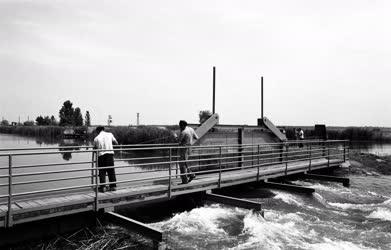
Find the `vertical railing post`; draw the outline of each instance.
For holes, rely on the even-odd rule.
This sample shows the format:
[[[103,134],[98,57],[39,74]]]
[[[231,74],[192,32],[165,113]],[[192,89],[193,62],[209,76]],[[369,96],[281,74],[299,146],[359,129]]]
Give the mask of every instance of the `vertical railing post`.
[[[312,145],[313,144],[309,143],[309,173],[311,171],[312,159]]]
[[[283,163],[283,159],[284,147],[285,146],[284,143],[281,143],[280,148],[280,155],[279,160],[282,164]]]
[[[179,151],[177,146],[176,151],[176,158],[175,162],[176,168],[176,173],[175,178],[178,178],[178,166],[179,152],[178,154]]]
[[[12,206],[12,196],[13,192],[12,181],[12,155],[9,155],[9,162],[8,181],[8,204],[7,223],[7,227],[11,227],[13,225]]]
[[[99,180],[98,176],[99,176],[98,164],[99,150],[96,150],[95,155],[95,186],[95,211],[98,211],[99,207],[98,191],[99,187]]]
[[[259,182],[260,165],[260,146],[258,143],[257,148],[257,152],[258,150],[257,155],[258,159],[257,174],[257,182]]]
[[[327,162],[329,168],[330,166],[330,146],[328,142],[327,147],[327,154],[328,164]]]
[[[169,176],[168,191],[168,198],[171,199],[171,183],[172,179],[171,170],[172,152],[172,148],[170,146],[169,153]]]
[[[251,150],[252,148],[251,152],[252,150],[251,155],[251,167],[255,166],[254,165],[254,145],[251,145]]]
[[[95,155],[95,151],[92,151],[92,155],[91,166],[91,186],[93,189],[94,179],[94,175],[95,167],[94,169]]]
[[[285,175],[287,175],[288,167],[289,152],[289,144],[287,144],[286,147],[286,159],[284,160],[286,160]]]
[[[344,141],[343,146],[343,161],[346,162],[346,141]]]
[[[222,155],[222,146],[220,146],[219,149],[219,176],[218,185],[219,189],[221,186],[221,182],[222,168],[221,170],[222,164],[221,165]]]

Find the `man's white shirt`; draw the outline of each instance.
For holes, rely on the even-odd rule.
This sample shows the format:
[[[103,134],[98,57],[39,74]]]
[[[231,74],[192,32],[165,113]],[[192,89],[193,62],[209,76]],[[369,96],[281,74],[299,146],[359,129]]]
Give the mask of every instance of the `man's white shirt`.
[[[103,151],[99,151],[98,156],[101,156],[105,154],[114,154],[113,147],[113,143],[114,141],[117,145],[117,142],[115,138],[112,133],[103,131],[101,131],[98,136],[97,135],[94,139],[94,148],[101,150],[105,150]]]

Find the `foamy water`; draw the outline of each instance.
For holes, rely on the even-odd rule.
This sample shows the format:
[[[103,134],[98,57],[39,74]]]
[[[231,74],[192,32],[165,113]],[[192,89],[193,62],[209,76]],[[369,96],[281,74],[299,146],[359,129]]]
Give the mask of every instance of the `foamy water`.
[[[214,204],[196,208],[190,211],[176,214],[172,218],[152,225],[168,233],[169,237],[169,244],[175,249],[328,249],[391,249],[391,199],[385,195],[391,187],[391,178],[389,186],[373,188],[376,179],[367,178],[365,183],[359,178],[357,183],[352,177],[352,188],[346,188],[339,184],[323,182],[300,182],[300,185],[311,186],[318,191],[312,196],[306,196],[280,191],[273,191],[274,197],[265,199],[252,199],[264,203],[264,218],[258,214],[249,210]],[[363,184],[367,184],[371,191]]]

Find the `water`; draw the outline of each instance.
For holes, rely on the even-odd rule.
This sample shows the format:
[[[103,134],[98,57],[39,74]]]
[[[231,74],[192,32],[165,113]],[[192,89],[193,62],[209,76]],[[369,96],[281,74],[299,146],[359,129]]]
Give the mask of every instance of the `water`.
[[[230,195],[261,202],[265,211],[264,218],[257,213],[244,209],[215,204],[208,204],[185,211],[169,214],[163,219],[149,224],[166,232],[169,236],[168,245],[174,249],[342,249],[391,249],[391,176],[387,175],[371,176],[365,176],[358,174],[348,174],[347,169],[341,169],[336,173],[341,176],[349,176],[351,183],[351,187],[347,188],[337,183],[302,180],[295,181],[296,184],[316,188],[316,194],[309,196],[273,190],[270,195],[266,195],[263,189],[244,190],[234,192]],[[0,134],[0,148],[11,147],[40,146],[36,140]],[[363,151],[383,155],[391,155],[391,144],[365,144],[365,148],[357,144],[352,146]],[[72,154],[72,160],[76,159],[80,160],[76,154]],[[58,155],[56,160],[66,161]]]
[[[358,150],[364,153],[369,153],[381,156],[391,155],[391,143],[382,143],[364,142],[352,142],[349,146],[351,149]]]
[[[265,213],[264,218],[258,214],[248,210],[213,204],[176,214],[172,217],[166,220],[152,224],[166,232],[170,237],[169,242],[174,249],[391,249],[391,199],[389,190],[391,189],[391,176],[371,177],[351,176],[351,188],[345,188],[340,183],[296,181],[296,184],[312,187],[318,191],[312,196],[306,196],[280,191],[273,191],[272,197],[266,198],[251,198],[250,200],[262,202]],[[261,190],[252,190],[252,195],[256,197],[257,191],[262,196]],[[239,197],[244,194],[239,193],[230,193]]]
[[[91,146],[88,142],[69,139],[65,139],[58,141],[46,140],[7,134],[0,134],[0,149],[17,148],[27,148],[68,146],[75,146],[75,148],[70,148],[59,150],[49,150],[55,154],[16,156],[12,157],[13,174],[40,172],[58,171],[74,169],[87,169],[86,171],[68,172],[59,174],[55,173],[16,177],[13,178],[14,186],[14,193],[18,193],[48,189],[61,188],[73,186],[91,185],[91,163],[74,164],[80,162],[92,162],[92,153],[84,149],[77,148],[77,146]],[[140,174],[136,172],[148,170],[158,169],[162,167],[158,165],[154,167],[141,167],[136,164],[143,161],[133,160],[123,160],[121,159],[143,157],[141,153],[125,154],[120,153],[115,155],[115,167],[122,166],[121,168],[116,168],[117,181],[122,181],[139,178],[144,178],[165,175],[167,171],[144,173]],[[0,175],[8,175],[8,155],[0,156]],[[70,177],[83,177],[77,179],[26,184],[20,185],[14,184],[20,182],[28,182],[42,180],[64,178]],[[0,178],[0,195],[8,193],[7,178]],[[74,165],[64,165],[18,168],[16,167],[42,164],[62,164],[60,163],[72,164]],[[32,153],[37,151],[29,150],[22,153]],[[5,154],[10,151],[1,151],[0,154]],[[118,184],[119,187],[127,184]]]

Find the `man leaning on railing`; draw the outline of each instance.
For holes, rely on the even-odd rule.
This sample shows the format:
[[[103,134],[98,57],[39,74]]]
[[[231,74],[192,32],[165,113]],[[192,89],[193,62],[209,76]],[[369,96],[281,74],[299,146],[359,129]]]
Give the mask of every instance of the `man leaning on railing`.
[[[113,144],[119,144],[115,138],[112,133],[103,131],[105,130],[103,126],[99,126],[95,129],[98,135],[94,138],[94,148],[99,150],[98,155],[98,167],[103,169],[99,169],[99,179],[101,184],[104,184],[106,181],[106,171],[107,173],[110,184],[109,187],[109,191],[116,191],[116,177],[114,168],[106,168],[110,166],[114,166],[114,157]],[[105,192],[105,185],[100,185],[98,189],[99,192]]]
[[[179,141],[179,146],[180,146],[179,150],[180,170],[181,174],[182,184],[186,184],[193,180],[195,177],[195,175],[188,167],[187,161],[189,157],[189,146],[191,146],[198,137],[193,128],[187,126],[187,122],[183,120],[182,119],[179,123],[180,130]]]

